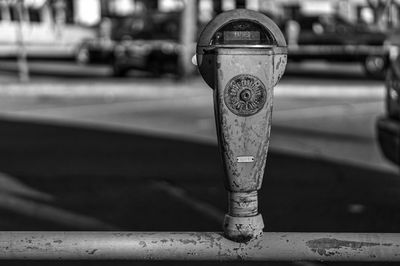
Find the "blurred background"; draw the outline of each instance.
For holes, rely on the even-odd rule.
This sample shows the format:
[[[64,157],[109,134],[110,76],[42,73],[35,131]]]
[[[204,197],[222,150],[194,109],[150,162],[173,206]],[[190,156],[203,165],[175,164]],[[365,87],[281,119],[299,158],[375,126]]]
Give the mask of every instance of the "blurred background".
[[[218,13],[235,8],[246,8],[259,11],[267,15],[275,21],[284,33],[289,44],[291,59],[297,62],[309,59],[360,63],[365,73],[372,77],[382,78],[387,64],[383,47],[387,34],[399,24],[399,3],[394,0],[309,0],[305,1],[289,0],[198,0],[194,1],[172,0],[90,0],[86,1],[72,0],[2,0],[0,16],[2,37],[0,54],[1,58],[24,57],[31,59],[73,59],[78,63],[83,65],[98,64],[110,66],[114,76],[123,76],[131,69],[139,69],[149,71],[155,74],[172,73],[182,77],[196,71],[188,58],[192,56],[195,41],[204,26]]]
[[[400,232],[400,198],[399,153],[400,133],[382,137],[377,127],[379,117],[390,118],[390,123],[399,124],[399,84],[391,73],[393,58],[398,55],[400,18],[400,1],[394,0],[102,0],[0,0],[0,230],[122,230],[145,231],[220,231],[227,202],[214,122],[212,90],[204,83],[192,61],[198,36],[205,25],[220,12],[237,8],[247,8],[262,12],[274,20],[284,34],[289,48],[289,61],[285,76],[275,89],[274,110],[270,147],[260,203],[267,231]],[[292,265],[328,265],[321,263],[285,263]],[[32,262],[9,262],[9,264],[28,265]]]

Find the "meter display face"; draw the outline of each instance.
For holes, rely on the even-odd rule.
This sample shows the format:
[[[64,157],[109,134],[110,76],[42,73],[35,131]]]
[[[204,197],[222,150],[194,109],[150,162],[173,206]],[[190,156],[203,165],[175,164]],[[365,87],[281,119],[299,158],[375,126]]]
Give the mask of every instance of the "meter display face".
[[[256,31],[224,31],[223,34],[224,40],[228,42],[236,42],[243,41],[256,42],[260,41],[260,32]]]
[[[269,31],[265,29],[260,25],[254,22],[250,21],[245,21],[235,21],[228,24],[219,29],[215,34],[212,40],[211,44],[218,45],[274,45],[274,40]]]

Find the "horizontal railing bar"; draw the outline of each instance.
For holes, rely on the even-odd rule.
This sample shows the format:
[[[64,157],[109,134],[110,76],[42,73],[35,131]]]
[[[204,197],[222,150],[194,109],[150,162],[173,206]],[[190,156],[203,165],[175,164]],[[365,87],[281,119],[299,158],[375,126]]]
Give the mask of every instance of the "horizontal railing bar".
[[[0,259],[5,260],[172,260],[179,261],[186,260],[225,261],[236,260],[261,261],[400,261],[400,234],[382,233],[265,233],[260,237],[245,244],[231,241],[223,237],[221,233],[193,232],[57,232],[26,232],[22,231],[10,232],[0,232]]]

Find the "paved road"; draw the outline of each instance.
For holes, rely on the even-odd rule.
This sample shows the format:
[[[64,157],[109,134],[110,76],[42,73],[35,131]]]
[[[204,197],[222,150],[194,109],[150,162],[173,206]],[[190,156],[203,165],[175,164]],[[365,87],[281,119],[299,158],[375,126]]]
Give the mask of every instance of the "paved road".
[[[104,73],[101,67],[96,73],[92,68],[85,72],[81,67],[72,72],[71,66],[63,71],[61,76],[52,77],[50,81],[42,76],[34,75],[32,84],[22,87],[12,82],[5,82],[0,90],[0,112],[4,115],[27,117],[34,119],[47,119],[54,121],[70,122],[103,127],[113,127],[146,132],[153,134],[168,135],[215,143],[215,133],[212,102],[212,92],[199,77],[185,82],[177,82],[169,78],[157,79],[134,75],[127,79],[113,79],[107,76],[94,76]],[[374,168],[391,170],[396,169],[383,159],[375,142],[375,119],[384,112],[384,89],[381,81],[367,80],[356,66],[346,66],[345,72],[340,72],[336,69],[326,69],[325,65],[312,65],[290,66],[288,74],[275,90],[275,106],[271,145],[272,149],[310,156],[322,157]],[[88,77],[82,80],[77,73],[85,73]],[[41,70],[46,73],[48,66]]]
[[[5,230],[124,230],[211,231],[220,230],[222,218],[226,208],[226,194],[223,188],[223,174],[217,149],[212,111],[212,93],[198,78],[182,83],[165,78],[157,80],[133,76],[126,80],[104,78],[83,80],[64,76],[52,78],[50,83],[42,76],[35,76],[32,84],[22,87],[11,81],[4,81],[0,89],[0,172],[0,229]],[[383,111],[383,87],[381,83],[355,75],[325,73],[309,79],[304,71],[294,71],[276,88],[275,106],[271,145],[260,205],[266,224],[266,231],[316,231],[399,232],[399,213],[400,181],[397,169],[382,158],[375,141],[374,121]]]

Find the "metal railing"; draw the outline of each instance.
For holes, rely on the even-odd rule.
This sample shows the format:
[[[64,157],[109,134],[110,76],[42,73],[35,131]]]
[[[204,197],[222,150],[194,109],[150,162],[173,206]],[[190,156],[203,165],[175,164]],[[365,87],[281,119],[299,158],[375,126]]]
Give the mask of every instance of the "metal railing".
[[[333,233],[265,233],[261,236],[247,243],[239,243],[226,239],[222,233],[176,232],[48,232],[21,232],[0,232],[0,259],[5,260],[13,259],[18,260],[163,260],[186,261],[190,260],[219,261],[231,261],[235,260],[254,261],[400,261],[400,234]]]

